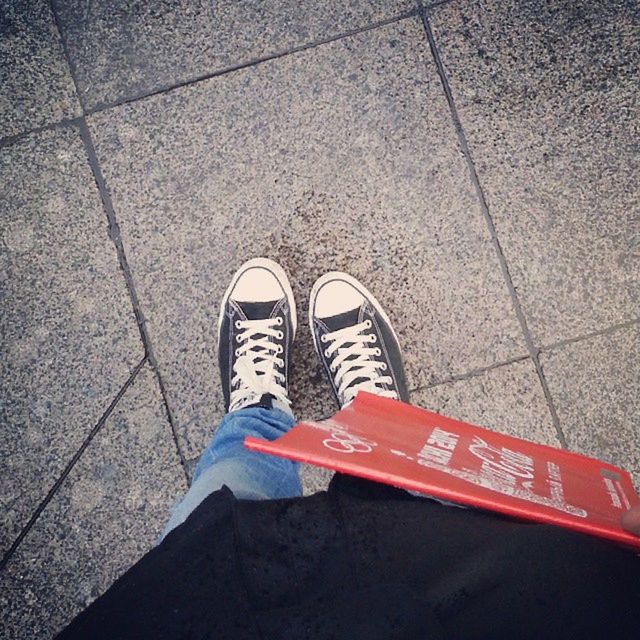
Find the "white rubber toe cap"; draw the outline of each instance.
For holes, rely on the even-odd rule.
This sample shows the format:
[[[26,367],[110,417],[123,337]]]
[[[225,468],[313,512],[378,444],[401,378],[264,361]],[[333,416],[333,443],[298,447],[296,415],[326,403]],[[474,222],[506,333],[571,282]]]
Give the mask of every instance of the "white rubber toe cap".
[[[274,302],[286,297],[289,304],[294,335],[297,327],[296,303],[290,283],[285,272],[279,264],[267,258],[254,258],[244,263],[235,274],[223,297],[218,322],[219,331],[224,317],[225,306],[229,298],[239,302]]]
[[[336,275],[336,279],[328,279],[319,286],[315,299],[314,312],[315,316],[319,318],[325,318],[334,316],[360,307],[365,299],[363,295],[350,283]]]
[[[285,296],[285,292],[278,280],[272,272],[262,267],[251,267],[242,273],[238,279],[230,295],[231,299],[241,302],[266,302],[278,300]]]

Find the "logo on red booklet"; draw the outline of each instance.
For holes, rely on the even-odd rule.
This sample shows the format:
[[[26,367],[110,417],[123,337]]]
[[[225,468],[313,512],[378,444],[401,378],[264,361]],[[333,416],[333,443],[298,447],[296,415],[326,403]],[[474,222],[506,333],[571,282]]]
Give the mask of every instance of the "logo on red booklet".
[[[333,451],[340,453],[369,453],[377,446],[376,442],[350,434],[345,431],[331,431],[331,438],[323,439],[323,445]]]

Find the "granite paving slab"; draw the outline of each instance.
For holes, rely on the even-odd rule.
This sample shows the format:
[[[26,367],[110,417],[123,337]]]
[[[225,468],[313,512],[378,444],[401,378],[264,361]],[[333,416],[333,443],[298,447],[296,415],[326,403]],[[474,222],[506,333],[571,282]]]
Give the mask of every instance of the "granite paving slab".
[[[108,236],[107,221],[78,130],[70,127],[31,135],[10,146],[0,148],[0,296],[3,302],[0,317],[0,424],[0,510],[3,525],[0,529],[0,552],[6,551],[30,516],[144,355],[140,336],[113,243]]]
[[[636,325],[615,332],[564,345],[542,353],[541,361],[568,445],[571,449],[622,467],[631,472],[635,478],[636,489],[640,490],[640,326]]]
[[[0,576],[0,636],[5,640],[41,639],[48,640],[78,613],[103,592],[153,545],[164,527],[174,501],[187,488],[154,372],[145,365],[37,521]]]
[[[531,360],[527,359],[491,369],[475,376],[412,392],[411,399],[413,404],[452,418],[487,428],[511,436],[554,447],[561,447],[536,370]]]
[[[147,3],[130,0],[106,0],[90,3],[79,0],[54,0],[76,73],[81,99],[89,109],[117,101],[146,94],[235,66],[357,29],[414,9],[413,0],[368,0],[364,2],[337,0],[322,2],[291,0],[274,0],[259,2],[252,0],[165,0]]]
[[[31,0],[27,2],[0,2],[0,138],[7,137],[60,120],[80,115],[80,107],[76,96],[73,81],[64,54],[60,37],[55,24],[48,0]]]
[[[543,3],[533,0],[464,0],[434,8],[430,20],[451,88],[504,253],[535,344],[546,345],[579,336],[640,317],[640,224],[638,130],[638,69],[640,65],[638,9],[635,0],[551,0]]]
[[[527,354],[517,319],[457,140],[446,101],[418,19],[412,18],[94,115],[88,119],[110,191],[150,335],[186,458],[197,457],[222,413],[216,350],[217,307],[232,273],[248,258],[265,255],[281,262],[291,277],[300,317],[292,386],[294,408],[300,417],[327,415],[335,406],[314,355],[307,326],[307,299],[313,280],[330,269],[344,270],[363,280],[390,313],[403,345],[410,386],[414,387]]]

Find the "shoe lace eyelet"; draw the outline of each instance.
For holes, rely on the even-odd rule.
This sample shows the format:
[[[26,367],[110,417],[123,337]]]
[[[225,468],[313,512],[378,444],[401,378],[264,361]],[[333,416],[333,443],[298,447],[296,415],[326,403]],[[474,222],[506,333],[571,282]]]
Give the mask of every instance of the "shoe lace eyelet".
[[[241,329],[241,322],[240,320],[236,320],[234,324],[236,329]]]
[[[276,319],[276,323],[279,327],[280,326],[283,324],[283,320],[282,317],[278,316]]]
[[[326,334],[322,334],[320,337],[321,342],[326,343],[327,341]]]
[[[241,339],[239,335],[237,335],[235,339],[237,343],[240,343],[241,341]]]
[[[367,328],[371,328],[372,326],[372,325],[371,321],[367,319],[365,322],[366,329]]]
[[[374,352],[376,356],[380,356],[381,354],[381,350],[378,348],[376,348]],[[386,369],[386,365],[385,363],[385,367]]]
[[[235,352],[235,357],[239,357],[240,356],[239,349],[236,349]]]
[[[325,357],[329,358],[330,356],[329,350],[327,348],[324,352]]]
[[[336,367],[334,365],[330,365],[330,370],[331,372],[335,372],[336,371]]]
[[[280,345],[278,345],[276,353],[281,354],[279,353],[283,353],[284,350],[282,346]]]
[[[377,338],[375,334],[370,334],[368,338],[369,342],[371,343],[375,343],[377,340]]]
[[[282,340],[284,336],[284,333],[282,331],[278,331],[276,335],[277,339]]]
[[[381,365],[381,369],[384,371],[386,371],[388,367],[386,363],[382,363]]]

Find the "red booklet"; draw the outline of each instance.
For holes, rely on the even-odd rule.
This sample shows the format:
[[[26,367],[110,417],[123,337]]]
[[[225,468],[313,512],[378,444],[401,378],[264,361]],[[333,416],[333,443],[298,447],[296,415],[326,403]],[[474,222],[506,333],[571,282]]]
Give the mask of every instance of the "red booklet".
[[[629,474],[624,470],[592,458],[508,436],[442,416],[398,401],[360,392],[350,405],[323,422],[301,422],[274,442],[246,437],[245,446],[250,449],[319,466],[422,493],[459,504],[496,511],[513,517],[555,525],[598,536],[640,549],[640,538],[622,530],[620,523],[622,514],[640,501]]]

